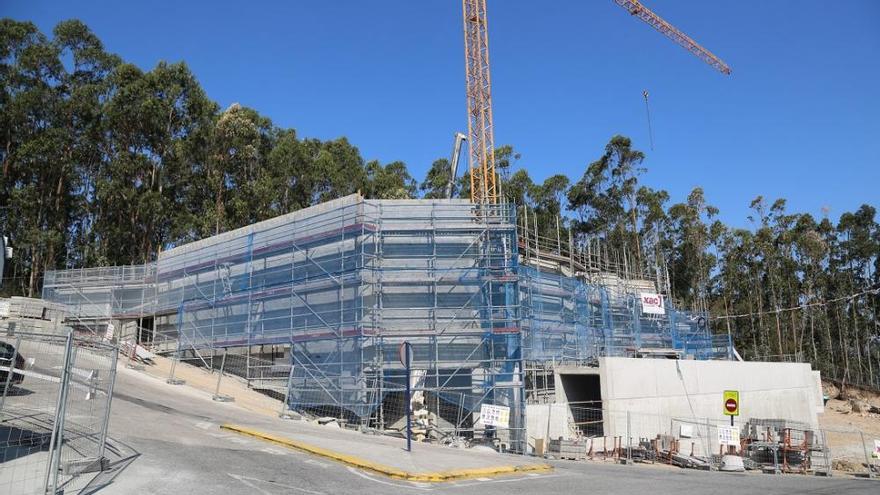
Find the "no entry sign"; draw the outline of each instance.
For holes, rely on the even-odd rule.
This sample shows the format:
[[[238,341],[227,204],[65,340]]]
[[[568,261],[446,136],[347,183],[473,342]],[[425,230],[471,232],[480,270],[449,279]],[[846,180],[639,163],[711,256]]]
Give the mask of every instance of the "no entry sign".
[[[732,416],[738,416],[740,404],[738,391],[730,390],[726,390],[723,394],[723,411],[725,415]]]

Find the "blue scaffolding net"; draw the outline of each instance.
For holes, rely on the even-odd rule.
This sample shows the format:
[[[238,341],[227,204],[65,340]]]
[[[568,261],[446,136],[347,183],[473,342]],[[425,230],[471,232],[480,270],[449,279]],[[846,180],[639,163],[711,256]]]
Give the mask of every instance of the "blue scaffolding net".
[[[399,426],[404,410],[402,391],[407,381],[397,353],[403,341],[413,344],[415,373],[410,382],[437,429],[474,436],[501,434],[479,422],[481,408],[487,405],[509,408],[508,442],[523,444],[525,363],[592,362],[602,356],[636,356],[663,349],[691,359],[730,359],[732,348],[727,336],[713,336],[706,315],[678,310],[665,300],[661,312],[646,312],[639,295],[521,262],[515,210],[505,205],[478,206],[464,200],[369,200],[353,195],[161,252],[156,262],[139,266],[48,272],[43,296],[96,319],[151,318],[151,336],[175,339],[177,353],[213,353],[216,349],[277,345],[290,349],[285,357],[293,367],[288,397],[291,408],[384,428]]]

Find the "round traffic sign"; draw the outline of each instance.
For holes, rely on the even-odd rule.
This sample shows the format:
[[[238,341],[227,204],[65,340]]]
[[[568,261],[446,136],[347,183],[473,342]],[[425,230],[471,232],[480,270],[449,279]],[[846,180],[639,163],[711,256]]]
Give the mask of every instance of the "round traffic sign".
[[[410,343],[405,341],[400,344],[398,350],[399,359],[402,365],[407,366],[412,364],[413,360],[413,352],[412,347]]]
[[[736,411],[738,405],[736,400],[732,398],[728,398],[725,403],[725,407],[728,412],[732,413]]]

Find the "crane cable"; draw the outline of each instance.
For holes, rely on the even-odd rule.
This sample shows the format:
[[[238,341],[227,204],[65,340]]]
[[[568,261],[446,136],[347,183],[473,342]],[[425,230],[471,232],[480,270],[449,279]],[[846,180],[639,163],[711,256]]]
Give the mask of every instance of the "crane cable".
[[[797,306],[757,312],[732,315],[725,315],[711,316],[709,320],[719,320],[732,319],[787,312],[801,310],[811,307],[815,307],[826,306],[833,303],[847,300],[851,300],[866,295],[880,295],[880,285],[857,293],[824,301],[819,301],[811,303],[807,303]]]

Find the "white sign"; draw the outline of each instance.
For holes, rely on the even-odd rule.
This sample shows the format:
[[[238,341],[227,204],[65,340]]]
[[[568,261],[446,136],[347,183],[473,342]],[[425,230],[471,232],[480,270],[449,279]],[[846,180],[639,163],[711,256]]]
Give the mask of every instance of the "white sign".
[[[693,426],[689,424],[681,424],[680,427],[680,437],[683,438],[693,438],[694,434],[693,433]]]
[[[504,428],[509,428],[509,423],[510,411],[509,407],[493,405],[483,404],[482,403],[480,413],[480,421],[486,426],[492,426]]]
[[[10,313],[10,307],[9,300],[7,299],[0,299],[0,317],[8,317]]]
[[[880,458],[880,440],[874,439],[874,450],[872,454],[872,457],[876,458]]]
[[[665,310],[662,295],[654,293],[641,293],[640,297],[642,309],[642,313],[646,314],[665,315]]]
[[[718,440],[720,445],[726,445],[740,447],[740,436],[739,431],[736,427],[732,427],[718,426]]]

